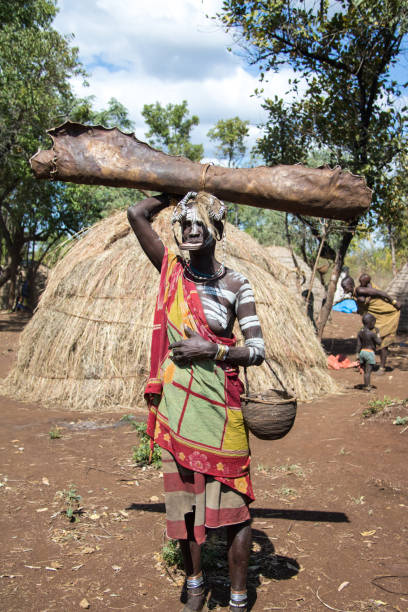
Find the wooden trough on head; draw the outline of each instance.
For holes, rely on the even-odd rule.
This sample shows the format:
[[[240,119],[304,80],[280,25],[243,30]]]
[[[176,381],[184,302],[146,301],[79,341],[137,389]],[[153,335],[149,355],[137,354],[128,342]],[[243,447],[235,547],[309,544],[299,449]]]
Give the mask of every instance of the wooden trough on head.
[[[189,191],[205,190],[226,201],[258,207],[327,218],[350,220],[356,218],[368,209],[372,194],[363,177],[356,176],[339,168],[310,168],[300,164],[236,169],[194,162],[180,156],[168,155],[139,140],[132,134],[125,134],[118,129],[84,125],[68,121],[60,126],[49,130],[53,143],[52,149],[38,152],[31,158],[30,163],[36,177],[85,184],[144,189],[182,195]]]

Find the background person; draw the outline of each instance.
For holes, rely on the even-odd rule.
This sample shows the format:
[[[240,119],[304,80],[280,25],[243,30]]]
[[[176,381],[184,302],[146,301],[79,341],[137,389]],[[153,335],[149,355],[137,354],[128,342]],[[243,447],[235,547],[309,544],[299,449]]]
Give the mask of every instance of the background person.
[[[364,383],[363,388],[366,390],[371,390],[371,372],[376,363],[375,357],[375,353],[381,342],[377,327],[375,329],[376,319],[372,314],[367,313],[361,318],[364,326],[362,330],[360,330],[357,336],[357,358],[364,373]]]
[[[399,302],[388,294],[371,283],[371,277],[365,273],[359,277],[360,286],[356,287],[352,277],[346,277],[342,282],[343,290],[351,292],[356,301],[359,315],[363,315],[367,313],[372,314],[375,318],[381,340],[381,344],[379,348],[380,360],[380,367],[377,373],[379,375],[384,374],[388,352],[389,345],[393,343],[398,326],[401,306]]]

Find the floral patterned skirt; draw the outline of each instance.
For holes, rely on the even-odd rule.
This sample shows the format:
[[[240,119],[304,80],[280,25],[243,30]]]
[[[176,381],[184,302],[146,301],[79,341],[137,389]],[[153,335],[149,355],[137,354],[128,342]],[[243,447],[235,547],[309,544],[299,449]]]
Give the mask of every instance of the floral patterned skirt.
[[[167,536],[172,539],[187,539],[186,514],[194,512],[194,536],[197,543],[202,544],[206,538],[206,528],[216,528],[245,522],[250,519],[248,504],[249,500],[247,496],[233,489],[211,476],[185,468],[177,463],[171,453],[166,450],[162,449],[167,527]]]

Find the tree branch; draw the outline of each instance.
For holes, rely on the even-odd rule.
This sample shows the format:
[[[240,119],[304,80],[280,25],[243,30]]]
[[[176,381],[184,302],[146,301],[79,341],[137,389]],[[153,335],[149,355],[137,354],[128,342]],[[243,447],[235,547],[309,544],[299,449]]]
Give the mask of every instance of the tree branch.
[[[0,206],[0,232],[3,234],[8,250],[10,250],[12,246],[12,240],[11,235],[8,229],[2,213],[1,210],[1,204]]]
[[[11,268],[9,265],[7,268],[0,270],[0,289],[11,277]]]
[[[296,50],[297,53],[308,59],[328,64],[334,68],[341,70],[349,74],[354,74],[355,71],[343,62],[331,58],[327,55],[320,53],[310,51],[302,45],[299,45],[296,39],[293,42],[287,39],[283,36],[275,34],[270,37],[278,42],[283,43],[287,47],[292,50]],[[263,59],[267,59],[266,55]],[[261,60],[262,58],[260,55],[259,57]]]

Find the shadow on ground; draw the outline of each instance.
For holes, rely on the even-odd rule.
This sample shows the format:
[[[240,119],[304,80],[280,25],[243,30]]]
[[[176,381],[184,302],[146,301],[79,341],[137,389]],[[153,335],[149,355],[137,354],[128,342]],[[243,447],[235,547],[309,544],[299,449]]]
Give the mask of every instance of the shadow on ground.
[[[31,318],[31,314],[18,313],[8,314],[4,318],[0,316],[0,332],[19,332],[23,330],[25,326]]]
[[[274,546],[266,533],[260,529],[252,528],[252,548],[248,573],[248,595],[249,605],[248,610],[252,610],[257,598],[257,589],[267,580],[288,580],[299,573],[300,567],[296,559],[276,554]],[[226,533],[225,527],[208,531],[207,541],[203,546],[202,556],[209,596],[207,605],[209,610],[213,610],[218,606],[226,608],[229,604],[229,578],[227,557],[228,553]],[[291,509],[253,508],[251,512],[252,518],[270,518],[291,521],[323,522],[332,523],[349,523],[346,513],[315,510]],[[131,511],[142,511],[156,513],[165,513],[165,505],[161,503],[133,503],[125,509]],[[184,585],[180,598],[182,603],[186,603],[186,590]]]
[[[332,355],[343,354],[349,355],[357,353],[356,352],[357,341],[356,338],[341,339],[337,338],[324,338],[322,341],[323,348],[327,354],[334,354]]]

